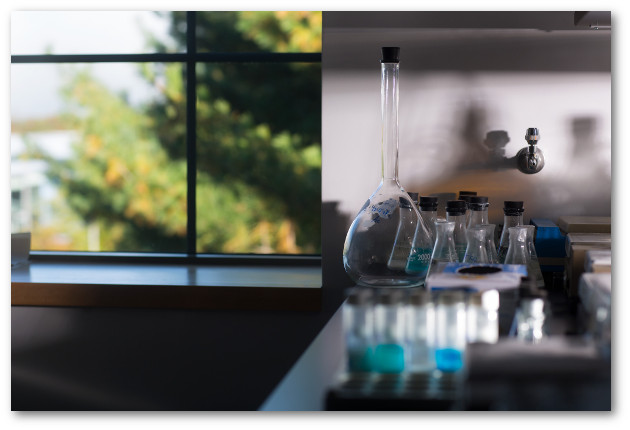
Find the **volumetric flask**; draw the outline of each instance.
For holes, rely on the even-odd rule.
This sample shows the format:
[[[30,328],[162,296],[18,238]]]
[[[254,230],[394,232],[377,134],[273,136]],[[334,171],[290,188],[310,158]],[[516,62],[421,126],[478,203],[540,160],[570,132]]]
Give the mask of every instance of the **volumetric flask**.
[[[382,48],[381,72],[382,142],[382,176],[381,183],[364,205],[352,223],[346,237],[343,253],[344,268],[352,280],[360,285],[380,287],[407,287],[423,285],[428,271],[433,245],[426,227],[415,204],[400,184],[398,178],[398,104],[399,48]]]

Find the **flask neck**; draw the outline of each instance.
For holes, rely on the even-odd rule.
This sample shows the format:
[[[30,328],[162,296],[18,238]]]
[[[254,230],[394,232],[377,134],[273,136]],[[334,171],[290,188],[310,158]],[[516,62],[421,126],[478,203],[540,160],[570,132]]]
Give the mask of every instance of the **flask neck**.
[[[505,214],[504,217],[504,228],[507,232],[507,228],[512,227],[523,225],[523,217],[522,212],[521,214],[513,215],[509,215]]]
[[[391,179],[398,181],[398,149],[399,145],[398,136],[398,87],[399,63],[381,63],[382,72],[381,87],[382,121],[382,176],[384,180]]]
[[[470,216],[467,227],[477,226],[483,224],[488,224],[488,212],[487,208],[479,210],[470,210]]]

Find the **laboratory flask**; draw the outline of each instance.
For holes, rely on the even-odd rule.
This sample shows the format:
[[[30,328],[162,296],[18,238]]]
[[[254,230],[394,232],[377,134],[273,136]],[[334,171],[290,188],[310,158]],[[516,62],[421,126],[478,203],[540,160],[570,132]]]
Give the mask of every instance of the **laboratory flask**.
[[[488,205],[489,207],[488,197],[484,196],[470,196],[469,200],[470,216],[467,223],[467,228],[482,224],[488,224]]]
[[[506,255],[505,264],[518,264],[527,266],[530,259],[530,256],[527,244],[528,229],[524,226],[508,227],[509,237],[509,243],[508,250]],[[529,273],[527,275],[531,277]]]
[[[545,286],[544,281],[543,275],[541,270],[535,247],[534,240],[536,226],[531,225],[522,226],[527,229],[527,246],[530,258],[528,264],[528,276],[535,280],[536,286],[540,288]]]
[[[379,287],[410,287],[422,285],[428,272],[433,245],[425,225],[416,206],[408,194],[399,183],[398,174],[398,143],[399,48],[385,47],[382,51],[381,70],[382,154],[381,183],[363,206],[351,224],[344,243],[343,256],[344,267],[351,279],[359,285]]]
[[[467,236],[468,242],[465,255],[463,261],[464,263],[483,264],[490,263],[486,249],[487,245],[487,231],[484,227],[476,225],[467,229]]]
[[[523,214],[524,210],[522,201],[505,201],[503,210],[504,212],[504,221],[499,244],[498,256],[500,263],[504,263],[509,243],[509,238],[508,229],[511,227],[515,227],[523,224]]]
[[[445,265],[450,262],[457,262],[459,261],[454,241],[453,232],[456,224],[452,221],[436,221],[435,223],[437,231],[437,239],[433,251],[431,259],[431,264],[429,270],[429,274],[439,273],[443,270]]]
[[[467,248],[466,223],[466,202],[462,200],[452,200],[446,202],[446,220],[451,221],[455,223],[453,234],[454,242],[458,257],[458,261],[462,262]]]
[[[486,235],[486,251],[488,258],[488,263],[495,264],[499,263],[499,260],[494,240],[495,224],[481,224],[477,226],[486,230],[485,237]]]
[[[438,198],[434,196],[420,196],[419,201],[419,208],[420,214],[425,224],[429,231],[433,245],[437,238],[437,232],[435,226],[435,222],[437,219],[438,202]]]
[[[466,298],[465,293],[459,290],[439,291],[437,298],[435,313],[436,318],[435,323],[435,357],[437,369],[443,372],[456,372],[462,370],[465,364],[465,356],[467,336],[466,327],[467,320],[466,309]]]

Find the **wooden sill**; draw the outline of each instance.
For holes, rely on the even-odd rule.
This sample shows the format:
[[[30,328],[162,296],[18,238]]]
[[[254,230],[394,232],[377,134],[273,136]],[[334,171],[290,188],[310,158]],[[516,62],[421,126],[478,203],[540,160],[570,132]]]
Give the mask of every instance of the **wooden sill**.
[[[305,266],[293,267],[252,265],[238,266],[231,265],[219,266],[134,264],[124,263],[54,263],[37,261],[11,268],[11,305],[46,306],[114,307],[205,309],[273,310],[317,311],[321,309],[321,268],[317,266]]]

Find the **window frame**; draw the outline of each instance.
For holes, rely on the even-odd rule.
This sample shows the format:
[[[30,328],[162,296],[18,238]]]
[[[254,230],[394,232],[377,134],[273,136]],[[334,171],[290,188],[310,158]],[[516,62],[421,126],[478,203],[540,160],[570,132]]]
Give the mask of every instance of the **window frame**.
[[[294,62],[309,63],[321,63],[322,53],[236,52],[198,52],[196,41],[196,11],[186,11],[186,52],[168,53],[122,54],[57,54],[11,55],[11,64],[82,63],[141,63],[146,62],[179,63],[186,65],[186,152],[187,174],[187,215],[186,252],[178,253],[53,251],[30,251],[31,260],[40,261],[76,262],[80,261],[99,262],[131,262],[179,264],[220,264],[224,265],[243,264],[253,265],[262,264],[287,265],[294,266],[305,265],[309,266],[321,264],[321,254],[218,254],[197,252],[197,203],[196,199],[197,153],[196,145],[197,139],[196,95],[197,87],[196,64],[201,63],[219,63],[223,62],[240,63],[290,63]]]

